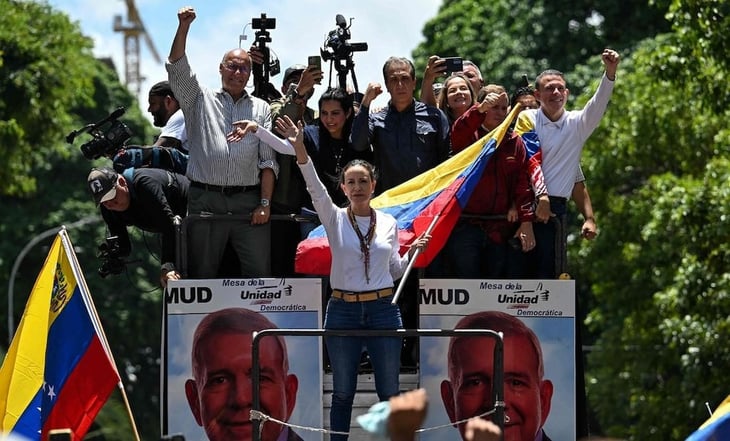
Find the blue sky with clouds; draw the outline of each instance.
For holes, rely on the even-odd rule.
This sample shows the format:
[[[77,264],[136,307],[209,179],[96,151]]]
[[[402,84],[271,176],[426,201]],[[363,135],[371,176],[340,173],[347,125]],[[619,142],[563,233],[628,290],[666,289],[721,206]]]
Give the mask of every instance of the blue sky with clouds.
[[[272,83],[279,89],[286,66],[299,63],[306,64],[308,55],[317,55],[327,33],[335,27],[335,16],[340,13],[346,18],[354,17],[351,42],[368,42],[368,51],[354,53],[355,71],[360,91],[364,91],[369,81],[382,82],[382,64],[391,55],[410,57],[413,49],[423,40],[422,31],[424,23],[437,13],[442,0],[369,0],[365,1],[329,0],[290,0],[268,1],[256,0],[244,2],[199,0],[178,3],[167,0],[136,0],[136,6],[147,30],[160,56],[166,59],[177,24],[177,11],[181,6],[190,5],[196,9],[197,17],[191,28],[188,41],[188,54],[194,69],[203,83],[217,88],[221,81],[216,67],[225,51],[239,46],[239,38],[243,31],[249,38],[240,45],[248,49],[255,35],[247,24],[262,13],[277,19],[277,28],[270,30],[272,41],[270,46],[280,60],[282,73],[272,78]],[[81,26],[82,32],[95,40],[95,56],[113,58],[122,81],[124,73],[123,35],[113,31],[114,15],[122,15],[126,24],[126,2],[121,0],[47,0],[51,6],[66,13]],[[164,66],[154,60],[144,40],[140,38],[141,50],[141,73],[146,80],[142,84],[141,102],[146,111],[146,94],[152,84],[167,77]],[[325,88],[329,80],[327,74],[319,91]],[[385,103],[388,96],[381,96],[377,102]],[[323,70],[327,71],[327,65],[323,63]],[[333,85],[338,81],[335,74]]]

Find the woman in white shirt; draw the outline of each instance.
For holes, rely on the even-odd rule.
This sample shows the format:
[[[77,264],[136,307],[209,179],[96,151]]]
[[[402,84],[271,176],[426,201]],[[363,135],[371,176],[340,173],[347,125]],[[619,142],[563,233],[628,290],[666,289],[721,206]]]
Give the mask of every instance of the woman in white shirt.
[[[258,136],[278,151],[290,151],[292,146],[316,211],[327,234],[332,256],[330,283],[333,289],[326,311],[324,328],[331,330],[391,330],[403,328],[399,307],[392,303],[394,282],[402,276],[411,257],[418,248],[425,248],[431,235],[420,236],[403,257],[399,253],[398,229],[395,218],[370,206],[377,179],[373,166],[365,160],[354,159],[344,166],[340,174],[340,187],[350,203],[345,208],[335,205],[319,178],[303,144],[302,127],[294,125],[287,116],[276,121],[277,130],[290,136],[287,141],[279,140],[247,121],[234,123],[235,128],[230,137],[236,138],[250,132]],[[346,337],[330,336],[325,339],[333,374],[333,393],[330,420],[331,431],[349,432],[353,400],[356,390],[358,369],[363,348],[367,349],[373,367],[379,400],[385,401],[399,393],[400,354],[402,341],[400,337]],[[330,439],[336,441],[347,440],[347,435],[333,433]]]

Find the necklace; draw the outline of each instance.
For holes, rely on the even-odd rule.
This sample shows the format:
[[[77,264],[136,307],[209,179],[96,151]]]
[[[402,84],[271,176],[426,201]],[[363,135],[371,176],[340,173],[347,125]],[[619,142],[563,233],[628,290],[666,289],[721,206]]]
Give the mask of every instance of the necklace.
[[[370,223],[367,232],[364,236],[358,227],[354,212],[352,210],[351,206],[348,206],[347,211],[349,219],[358,237],[360,243],[360,247],[363,257],[365,268],[365,273],[366,281],[369,285],[370,280],[369,278],[370,256],[370,245],[374,236],[376,224],[376,216],[375,211],[370,207]]]
[[[336,142],[333,138],[332,143],[332,151],[334,155],[335,161],[335,166],[334,170],[335,174],[338,178],[342,168],[341,160],[345,149],[345,146],[343,142]]]

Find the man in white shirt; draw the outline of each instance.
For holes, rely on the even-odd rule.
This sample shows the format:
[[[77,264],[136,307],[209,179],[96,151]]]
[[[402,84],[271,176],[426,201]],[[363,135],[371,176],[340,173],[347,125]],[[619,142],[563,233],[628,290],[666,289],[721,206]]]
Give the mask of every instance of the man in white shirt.
[[[153,124],[157,127],[161,127],[161,132],[154,144],[156,146],[173,147],[178,149],[185,153],[189,152],[188,151],[184,117],[178,102],[174,96],[172,90],[168,81],[161,81],[152,86],[148,95],[148,111],[153,117]]]
[[[540,108],[526,110],[519,115],[515,130],[522,135],[526,143],[538,143],[542,153],[542,167],[549,196],[552,215],[559,218],[565,215],[567,199],[571,197],[579,167],[581,153],[585,143],[600,122],[609,102],[613,90],[616,72],[620,57],[616,51],[606,48],[602,54],[602,60],[606,70],[597,90],[583,109],[567,111],[565,107],[569,94],[563,74],[556,70],[546,70],[537,77],[535,84],[535,96],[540,103]],[[545,223],[536,223],[534,229],[537,245],[535,250],[537,265],[537,278],[553,279],[557,277],[555,240],[557,222],[549,221]]]

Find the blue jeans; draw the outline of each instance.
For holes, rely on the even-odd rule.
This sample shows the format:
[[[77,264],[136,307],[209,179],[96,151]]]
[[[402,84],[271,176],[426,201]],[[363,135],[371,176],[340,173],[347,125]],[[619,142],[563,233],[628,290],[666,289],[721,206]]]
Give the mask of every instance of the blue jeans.
[[[325,339],[333,374],[333,392],[330,416],[330,426],[333,431],[349,432],[353,402],[356,390],[358,369],[363,348],[368,351],[374,372],[377,395],[382,402],[399,393],[400,358],[402,339],[398,337],[348,337],[330,336]],[[391,304],[393,295],[368,302],[346,302],[342,299],[330,298],[326,311],[324,328],[331,330],[392,330],[403,328],[399,307]],[[332,434],[329,440],[336,441],[348,440],[348,436]]]

